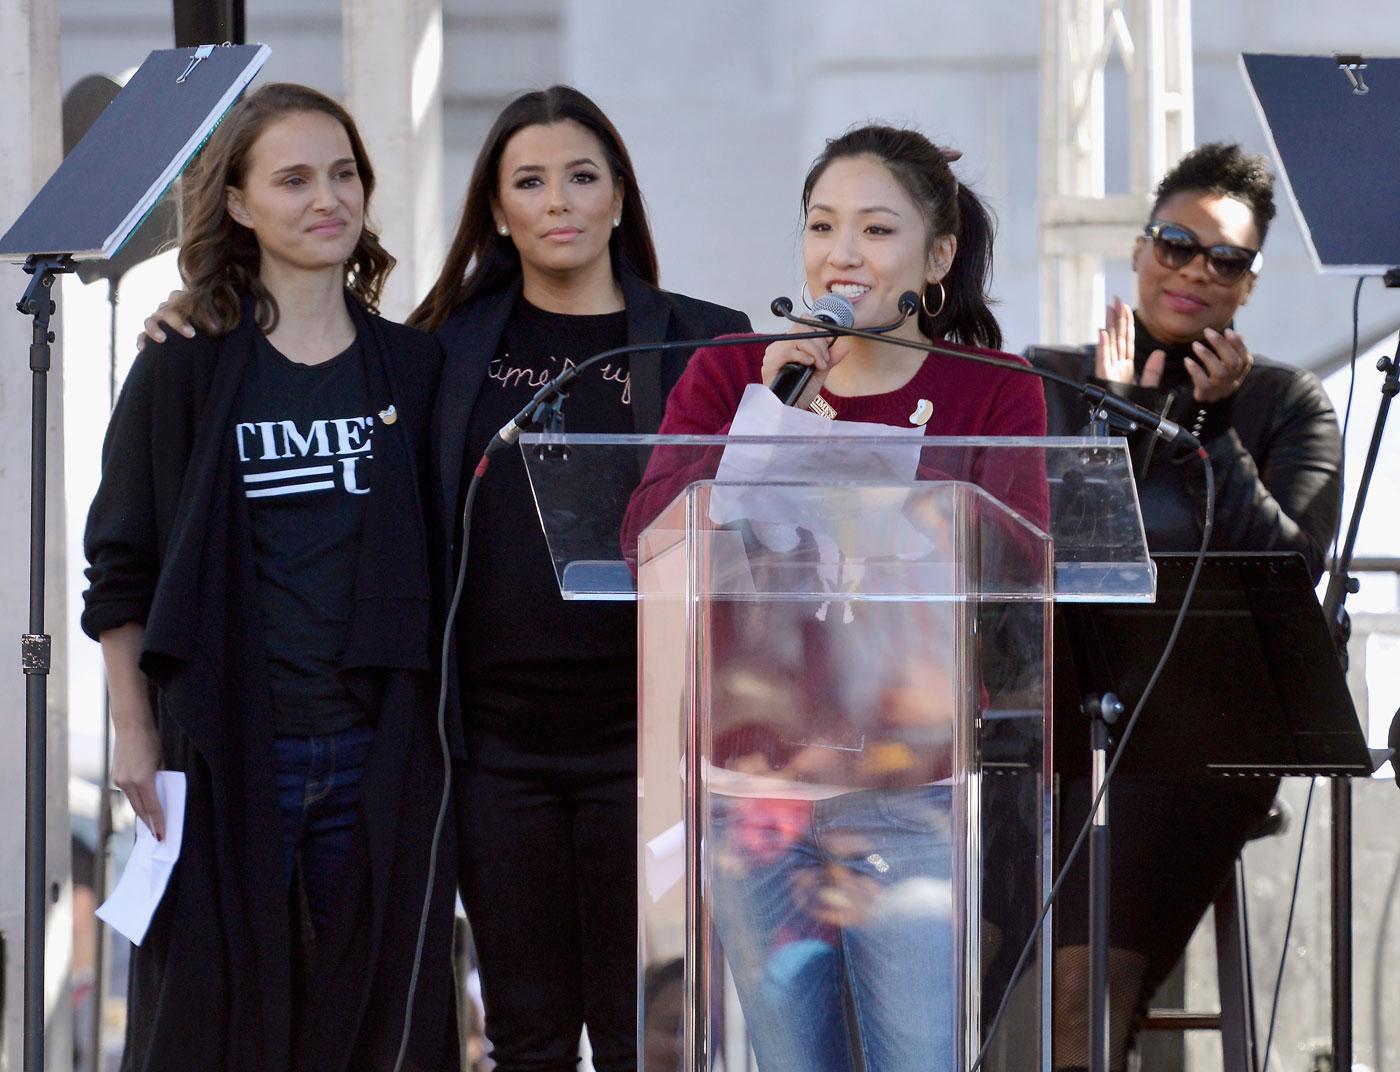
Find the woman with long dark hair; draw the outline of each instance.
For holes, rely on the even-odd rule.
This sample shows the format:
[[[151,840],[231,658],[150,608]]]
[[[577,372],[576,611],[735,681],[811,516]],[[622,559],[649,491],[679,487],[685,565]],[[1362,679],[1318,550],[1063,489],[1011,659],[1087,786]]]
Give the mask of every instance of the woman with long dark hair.
[[[169,829],[155,779],[159,769],[182,772],[187,786],[179,861],[149,931],[133,956],[125,1069],[390,1069],[404,1046],[408,1068],[445,1068],[456,1060],[451,967],[453,837],[443,839],[437,872],[429,862],[447,774],[430,667],[435,528],[423,505],[430,495],[428,433],[442,353],[433,339],[377,317],[376,304],[392,262],[368,221],[374,174],[352,119],[336,102],[304,86],[271,83],[234,105],[184,180],[186,230],[179,259],[192,335],[147,346],[130,371],[111,421],[84,544],[91,566],[82,628],[103,645],[115,724],[114,780],[158,839]]]
[[[712,750],[705,784],[712,816],[707,842],[706,901],[738,994],[760,1072],[955,1068],[950,749],[955,684],[943,674],[958,643],[955,622],[935,605],[865,603],[842,610],[787,602],[777,607],[737,600],[717,602],[708,613]],[[920,299],[918,313],[888,335],[916,346],[849,337],[793,339],[698,351],[670,397],[662,434],[711,435],[727,432],[749,387],[769,385],[788,364],[808,365],[815,373],[795,404],[834,420],[918,428],[933,436],[1043,436],[1046,410],[1038,381],[1029,375],[965,361],[924,347],[981,352],[1015,365],[1020,359],[996,352],[1002,337],[987,295],[992,263],[992,218],[976,194],[952,174],[948,152],[912,130],[870,124],[830,141],[809,170],[802,191],[804,275],[813,300],[836,293],[852,303],[857,329],[898,321],[902,296],[911,291]],[[657,453],[632,501],[623,540],[630,541],[692,477],[679,453]],[[1045,515],[1044,470],[1033,466],[996,490],[998,497],[1038,520]],[[843,681],[860,681],[859,696],[844,694]],[[717,668],[738,664],[743,672],[722,675]],[[774,633],[789,642],[764,648]]]
[[[599,1072],[619,1072],[636,1067],[636,613],[631,604],[567,603],[561,598],[520,455],[510,451],[496,458],[479,489],[470,533],[461,533],[462,495],[489,439],[546,380],[594,353],[626,344],[700,338],[749,329],[742,313],[658,289],[657,259],[631,159],[615,127],[591,100],[573,88],[556,86],[518,97],[505,108],[484,141],[442,274],[410,322],[439,334],[448,356],[438,399],[435,434],[436,467],[441,482],[443,538],[456,550],[469,545],[468,576],[455,634],[455,683],[466,736],[466,762],[458,777],[460,885],[476,944],[493,1058],[501,1071],[573,1068],[585,1023]],[[586,372],[570,394],[570,432],[655,433],[670,389],[685,368],[689,353],[674,351],[619,359]],[[617,481],[636,482],[636,471],[616,473]]]

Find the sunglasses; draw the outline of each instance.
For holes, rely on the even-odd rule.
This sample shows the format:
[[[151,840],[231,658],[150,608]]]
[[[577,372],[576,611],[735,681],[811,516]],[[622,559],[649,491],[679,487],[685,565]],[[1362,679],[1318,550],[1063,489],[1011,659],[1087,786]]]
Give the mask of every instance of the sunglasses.
[[[1154,254],[1159,264],[1168,269],[1181,269],[1199,255],[1204,253],[1207,272],[1216,282],[1227,285],[1237,282],[1246,272],[1259,270],[1262,265],[1262,251],[1226,244],[1202,245],[1192,231],[1180,225],[1153,220],[1144,230],[1144,234],[1151,240]]]

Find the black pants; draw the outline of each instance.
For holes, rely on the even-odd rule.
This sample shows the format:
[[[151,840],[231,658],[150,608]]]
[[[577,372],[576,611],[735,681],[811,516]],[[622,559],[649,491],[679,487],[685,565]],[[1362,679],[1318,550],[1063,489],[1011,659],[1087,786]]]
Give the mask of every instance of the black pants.
[[[636,759],[633,745],[607,752],[561,754],[563,749],[539,750],[478,733],[469,741],[470,762],[458,774],[459,831],[462,841],[460,888],[473,932],[486,1010],[485,1026],[498,1072],[549,1072],[575,1069],[582,1026],[587,1026],[597,1072],[632,1072],[636,1067]]]
[[[1203,777],[1170,782],[1116,777],[1109,791],[1110,841],[1110,947],[1146,956],[1145,972],[1130,1016],[1140,1011],[1180,959],[1200,919],[1223,885],[1243,847],[1267,815],[1279,784],[1276,778],[1216,779]],[[1088,850],[1080,853],[1057,900],[1054,934],[1056,948],[1088,945]],[[1087,816],[1092,795],[1086,779],[1065,779],[1060,786],[1059,835],[1056,841],[1056,868]]]

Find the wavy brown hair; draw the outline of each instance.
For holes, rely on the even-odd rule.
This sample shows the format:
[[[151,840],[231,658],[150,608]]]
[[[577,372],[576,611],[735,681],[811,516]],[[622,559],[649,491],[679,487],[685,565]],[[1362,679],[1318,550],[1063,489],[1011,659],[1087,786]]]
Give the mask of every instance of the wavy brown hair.
[[[407,322],[426,331],[436,330],[456,306],[478,294],[501,288],[521,278],[522,270],[519,254],[510,238],[498,234],[491,210],[492,199],[498,194],[500,159],[509,140],[523,128],[572,120],[590,131],[599,140],[615,182],[625,191],[620,225],[612,232],[609,247],[614,274],[627,270],[654,286],[659,282],[657,257],[633,164],[617,129],[597,105],[578,89],[556,84],[545,90],[528,92],[509,102],[486,136],[469,181],[463,211],[439,277]]]
[[[182,181],[184,219],[182,244],[178,262],[186,294],[181,303],[193,325],[212,336],[224,335],[239,324],[244,295],[252,296],[257,324],[265,333],[274,330],[280,317],[276,301],[260,279],[260,249],[253,231],[234,220],[227,211],[227,187],[242,187],[252,146],[271,123],[291,113],[320,112],[340,122],[348,137],[364,193],[364,220],[360,238],[345,265],[345,287],[371,312],[377,312],[380,295],[396,260],[384,249],[370,223],[369,207],[376,180],[365,147],[350,113],[333,99],[307,86],[291,83],[268,83],[240,100],[217,128]]]

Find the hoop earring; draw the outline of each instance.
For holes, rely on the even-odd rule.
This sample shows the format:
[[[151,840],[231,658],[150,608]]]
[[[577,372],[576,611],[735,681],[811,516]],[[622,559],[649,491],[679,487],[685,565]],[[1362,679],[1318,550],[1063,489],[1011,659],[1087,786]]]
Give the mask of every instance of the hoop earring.
[[[942,312],[946,304],[946,291],[940,279],[938,286],[940,293],[940,303],[936,310],[929,310],[927,302],[928,288],[926,287],[921,296],[921,306],[924,313],[930,320],[936,319]]]
[[[813,304],[808,295],[808,285],[804,279],[800,293],[800,297],[803,304],[808,311],[812,311],[814,308]]]

